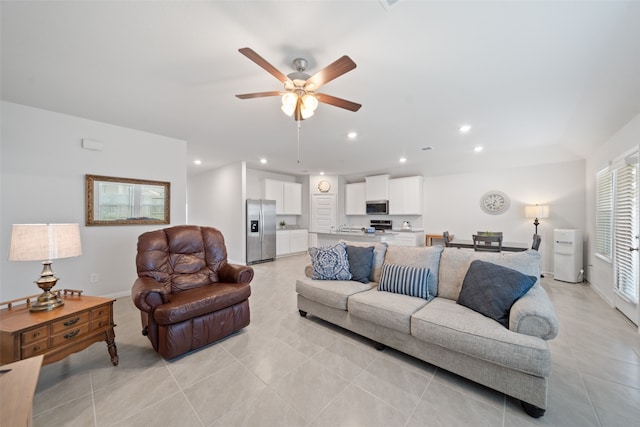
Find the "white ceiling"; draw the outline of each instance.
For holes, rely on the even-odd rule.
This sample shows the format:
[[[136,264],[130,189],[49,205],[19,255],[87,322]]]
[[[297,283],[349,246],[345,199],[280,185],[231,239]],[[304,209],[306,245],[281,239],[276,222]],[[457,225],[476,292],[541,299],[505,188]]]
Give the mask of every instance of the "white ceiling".
[[[583,158],[640,111],[640,3],[633,1],[436,2],[400,0],[391,8],[377,1],[299,1],[47,2],[1,1],[1,95],[4,100],[182,139],[188,141],[188,170],[190,174],[245,159],[249,167],[293,174],[324,172],[355,177],[378,172],[444,174],[497,165],[513,167]],[[297,122],[281,113],[279,97],[239,100],[234,94],[280,90],[281,83],[238,52],[241,47],[250,47],[285,74],[292,72],[292,59],[304,56],[309,62],[310,75],[347,53],[358,67],[323,87],[321,92],[363,104],[357,113],[321,104],[313,118],[303,121],[300,131],[300,163],[297,163]],[[469,134],[459,134],[458,127],[465,122],[474,126]],[[350,142],[345,134],[357,130],[359,139]],[[482,144],[484,151],[477,155],[472,148]],[[403,167],[398,164],[401,155],[409,159]],[[266,167],[259,164],[260,156],[269,159]],[[201,167],[191,163],[202,158]]]

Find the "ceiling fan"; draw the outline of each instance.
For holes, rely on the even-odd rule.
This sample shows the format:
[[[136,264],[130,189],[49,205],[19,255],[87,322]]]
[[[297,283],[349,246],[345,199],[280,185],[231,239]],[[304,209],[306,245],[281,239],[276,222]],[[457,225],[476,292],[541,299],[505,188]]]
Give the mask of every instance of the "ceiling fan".
[[[241,99],[245,99],[274,96],[282,96],[282,111],[289,116],[293,116],[296,121],[307,119],[313,115],[319,102],[324,103],[352,111],[358,111],[361,105],[347,100],[316,92],[321,86],[356,68],[356,64],[346,55],[340,58],[312,76],[304,72],[309,62],[303,58],[296,58],[293,62],[296,72],[285,75],[250,48],[242,48],[238,51],[282,82],[284,86],[284,91],[272,91],[235,95]]]

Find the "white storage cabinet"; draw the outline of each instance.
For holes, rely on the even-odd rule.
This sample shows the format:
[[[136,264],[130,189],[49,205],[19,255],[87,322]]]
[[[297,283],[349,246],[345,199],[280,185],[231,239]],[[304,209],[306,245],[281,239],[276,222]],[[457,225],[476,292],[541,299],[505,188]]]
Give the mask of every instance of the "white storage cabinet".
[[[361,183],[345,184],[345,215],[366,215],[366,183]]]
[[[423,176],[412,176],[414,177],[398,178],[389,180],[389,215],[422,215],[423,197]]]

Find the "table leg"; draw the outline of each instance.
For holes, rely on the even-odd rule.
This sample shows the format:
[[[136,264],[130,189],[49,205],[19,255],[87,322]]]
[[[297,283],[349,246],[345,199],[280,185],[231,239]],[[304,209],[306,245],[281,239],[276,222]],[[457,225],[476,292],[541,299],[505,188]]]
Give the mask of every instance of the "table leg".
[[[108,351],[111,357],[111,361],[114,366],[118,366],[119,360],[117,353],[117,348],[115,342],[115,333],[112,327],[105,332],[106,336],[106,340]]]

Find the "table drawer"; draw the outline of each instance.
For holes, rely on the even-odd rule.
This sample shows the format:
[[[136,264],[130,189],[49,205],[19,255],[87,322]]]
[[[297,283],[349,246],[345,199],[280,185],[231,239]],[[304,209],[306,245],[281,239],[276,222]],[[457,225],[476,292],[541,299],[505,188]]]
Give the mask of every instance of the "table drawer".
[[[21,347],[21,359],[25,359],[46,352],[49,348],[47,339],[39,341],[30,343]]]
[[[52,333],[55,334],[71,329],[77,329],[81,325],[89,322],[89,312],[83,312],[72,316],[69,316],[56,322],[52,323]]]
[[[110,326],[110,320],[109,316],[105,316],[91,321],[90,324],[90,330],[95,330],[109,326]]]
[[[109,317],[111,312],[110,307],[111,306],[103,306],[97,308],[90,311],[91,315],[91,319],[92,321],[98,318],[107,317]]]
[[[21,334],[21,340],[22,346],[26,346],[26,345],[34,342],[39,341],[48,337],[48,328],[47,325],[32,329]]]
[[[51,336],[51,346],[53,347],[61,345],[74,339],[80,338],[87,334],[89,330],[89,323],[85,323],[79,326],[71,328],[61,333]]]

